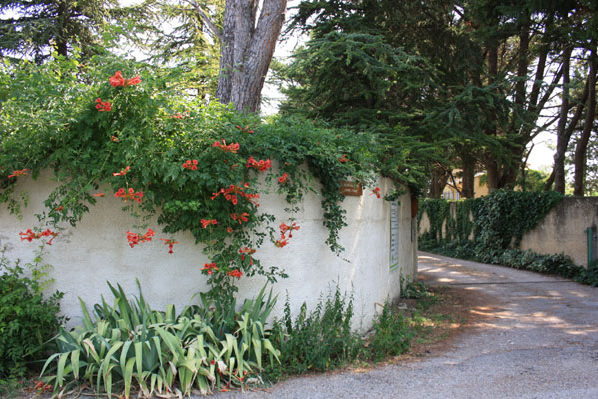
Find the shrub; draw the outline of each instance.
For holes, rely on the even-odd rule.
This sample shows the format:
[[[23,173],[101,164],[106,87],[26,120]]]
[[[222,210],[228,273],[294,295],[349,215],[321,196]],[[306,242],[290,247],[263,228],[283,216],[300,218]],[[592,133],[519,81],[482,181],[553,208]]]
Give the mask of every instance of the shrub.
[[[24,271],[18,261],[11,267],[7,258],[2,254],[0,258],[0,381],[7,377],[21,376],[25,373],[27,363],[41,357],[47,343],[57,332],[64,318],[58,316],[59,308],[59,302],[63,294],[56,292],[48,298],[44,298],[38,281],[24,275]]]
[[[351,330],[351,322],[353,315],[353,307],[352,298],[347,298],[341,294],[338,286],[334,294],[330,293],[325,299],[321,298],[314,310],[308,313],[306,303],[302,305],[298,315],[293,319],[291,315],[290,306],[288,298],[285,304],[283,318],[275,322],[272,331],[273,344],[281,350],[280,363],[270,362],[266,370],[266,375],[271,379],[275,380],[286,374],[299,374],[311,371],[323,371],[333,369],[352,360],[356,359],[362,348],[362,342],[358,334]]]
[[[431,295],[427,289],[424,283],[419,281],[415,281],[407,283],[404,287],[401,291],[401,297],[408,299],[417,299],[429,297]],[[388,302],[385,306],[385,310],[388,306]]]
[[[82,326],[68,333],[63,328],[56,341],[59,351],[47,359],[43,372],[50,364],[55,366],[53,374],[48,380],[54,383],[54,389],[67,389],[71,386],[87,382],[98,392],[104,391],[110,396],[114,390],[123,390],[124,397],[129,398],[132,389],[139,390],[143,396],[178,392],[183,395],[189,395],[195,386],[204,395],[219,386],[244,385],[251,376],[256,376],[262,366],[262,359],[267,352],[274,362],[279,352],[272,346],[262,321],[276,302],[270,295],[266,301],[263,288],[255,300],[245,302],[238,313],[231,309],[224,309],[233,315],[234,323],[222,323],[217,335],[213,327],[214,317],[204,317],[213,310],[201,308],[186,308],[178,317],[172,304],[164,311],[152,310],[145,300],[139,286],[139,297],[133,301],[128,299],[120,285],[116,288],[109,284],[115,299],[113,305],[107,304],[103,297],[101,304],[94,305],[95,321],[90,315],[85,304],[81,302],[84,317]]]
[[[584,269],[574,278],[578,281],[590,285],[594,287],[598,286],[598,261],[595,260],[588,265],[587,269]]]
[[[414,334],[410,327],[408,319],[395,309],[387,302],[384,307],[381,313],[376,316],[373,327],[374,334],[371,338],[368,346],[371,351],[371,358],[375,361],[381,360],[388,356],[396,356],[406,352],[409,348],[411,340]],[[418,290],[418,296],[415,298],[421,298],[421,291]],[[424,288],[423,292],[427,293]]]
[[[558,275],[567,278],[571,278],[583,283],[592,284],[594,271],[577,266],[570,258],[562,254],[545,255],[536,253],[530,250],[524,251],[520,249],[490,249],[471,242],[465,242],[451,241],[433,245],[429,244],[424,248],[419,248],[441,255],[463,259],[468,259],[481,262],[500,265],[513,268],[547,274]]]

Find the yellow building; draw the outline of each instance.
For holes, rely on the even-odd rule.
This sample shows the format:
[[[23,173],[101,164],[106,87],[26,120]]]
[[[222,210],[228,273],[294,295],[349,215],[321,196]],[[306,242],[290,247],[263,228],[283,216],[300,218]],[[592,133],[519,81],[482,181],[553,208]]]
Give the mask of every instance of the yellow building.
[[[454,184],[452,178],[443,189],[442,198],[449,200],[457,200],[461,199],[460,192],[462,188],[462,177],[454,177]],[[489,192],[487,184],[484,178],[487,175],[483,172],[480,172],[474,175],[474,198],[482,197],[488,194]],[[454,170],[453,173],[456,174],[455,172],[460,172],[460,170]]]

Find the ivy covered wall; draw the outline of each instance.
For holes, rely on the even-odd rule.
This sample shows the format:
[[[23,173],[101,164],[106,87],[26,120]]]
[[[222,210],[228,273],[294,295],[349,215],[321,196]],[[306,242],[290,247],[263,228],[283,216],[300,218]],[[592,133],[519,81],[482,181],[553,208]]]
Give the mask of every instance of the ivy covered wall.
[[[598,200],[591,198],[567,198],[555,192],[518,192],[500,190],[484,197],[453,202],[440,199],[427,199],[422,201],[418,214],[419,249],[439,254],[562,276],[593,285],[598,285],[598,270],[595,265],[582,261],[585,257],[585,228],[598,223]]]
[[[506,249],[510,247],[518,248],[524,234],[538,225],[552,208],[563,199],[563,195],[553,192],[524,192],[499,190],[494,192],[490,195],[484,197],[453,202],[441,199],[427,199],[422,201],[418,216],[418,227],[420,234],[420,241],[423,247],[448,241],[472,241],[477,242],[487,249]],[[424,213],[427,221],[422,225]]]

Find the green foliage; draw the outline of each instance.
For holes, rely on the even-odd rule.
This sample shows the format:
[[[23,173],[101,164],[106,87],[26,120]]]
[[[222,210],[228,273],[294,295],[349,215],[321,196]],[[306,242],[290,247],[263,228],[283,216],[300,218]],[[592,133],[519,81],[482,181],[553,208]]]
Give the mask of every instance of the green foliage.
[[[578,275],[576,276],[576,280],[582,283],[590,285],[594,287],[598,287],[598,261],[594,260],[585,268],[579,271]]]
[[[543,255],[537,254],[531,251],[524,251],[517,249],[507,249],[499,256],[494,259],[491,259],[491,263],[500,264],[504,264],[510,267],[532,271],[541,273],[558,275],[569,278],[575,277],[579,272],[580,267],[575,265],[570,258],[562,254],[548,255]]]
[[[454,223],[451,223],[453,237],[459,241],[465,241],[469,240],[471,234],[474,232],[475,226],[472,219],[473,212],[477,209],[477,205],[479,202],[472,199],[466,199],[457,203],[455,207],[455,218],[453,219]]]
[[[181,85],[191,90],[201,99],[215,98],[218,82],[220,46],[220,41],[206,25],[202,15],[198,12],[199,8],[212,20],[217,27],[223,26],[225,0],[201,0],[194,3],[194,7],[190,7],[186,4],[177,1],[147,2],[137,6],[148,11],[144,18],[139,21],[139,11],[135,10],[133,15],[136,20],[131,24],[136,25],[138,31],[133,41],[144,49],[145,53],[151,55],[151,60],[158,64],[176,65],[182,70],[184,77],[181,81]],[[131,30],[127,28],[127,34]]]
[[[1,0],[0,5],[0,10],[9,17],[0,19],[0,55],[16,57],[33,57],[38,63],[46,60],[49,56],[51,51],[55,51],[59,54],[65,56],[77,45],[81,46],[86,53],[94,52],[93,47],[99,44],[97,38],[98,32],[107,19],[110,7],[116,4],[111,0],[83,0],[77,1],[51,0],[35,0],[31,1],[13,0]]]
[[[286,376],[315,371],[328,371],[347,365],[357,360],[377,362],[391,356],[395,356],[406,352],[417,329],[421,327],[415,318],[404,313],[387,302],[380,313],[375,317],[370,334],[364,337],[350,330],[353,316],[353,306],[352,299],[342,295],[337,287],[334,293],[329,292],[327,296],[321,299],[313,310],[309,313],[305,302],[301,307],[299,312],[294,318],[291,314],[289,299],[285,304],[283,318],[274,322],[270,338],[274,346],[281,349],[280,362],[267,362],[264,376],[271,381],[276,381]],[[418,306],[428,307],[436,300],[423,284],[415,282],[407,285],[403,293],[418,301]]]
[[[209,309],[186,309],[178,316],[173,305],[169,305],[165,311],[152,310],[145,300],[139,285],[139,296],[134,300],[129,300],[120,285],[116,288],[108,283],[115,298],[112,306],[103,299],[101,303],[94,306],[95,319],[91,317],[85,304],[81,301],[84,318],[83,325],[69,332],[63,329],[56,340],[58,351],[47,359],[43,372],[51,365],[54,371],[47,381],[53,382],[55,391],[86,383],[95,388],[96,392],[105,392],[109,397],[113,392],[121,391],[127,399],[134,390],[145,396],[178,392],[187,397],[195,387],[203,394],[211,392],[215,387],[230,386],[242,386],[261,370],[263,358],[268,355],[273,362],[279,354],[268,338],[268,332],[262,322],[275,304],[275,300],[270,297],[264,302],[264,288],[255,300],[244,303],[240,311],[225,309],[226,313],[233,313],[235,322],[216,332],[212,323],[214,318],[204,318],[214,312]]]
[[[549,175],[547,172],[538,170],[530,169],[525,169],[525,180],[520,176],[516,182],[516,186],[521,187],[523,191],[544,191],[546,183],[548,179]]]
[[[45,201],[46,211],[39,215],[40,220],[56,228],[65,223],[76,225],[91,206],[102,200],[93,195],[99,190],[107,191],[106,196],[121,189],[143,194],[142,200],[123,203],[125,209],[138,219],[130,231],[141,236],[148,227],[146,220],[156,212],[166,239],[172,239],[172,233],[189,231],[218,269],[206,271],[215,296],[230,296],[236,291],[234,272],[249,276],[260,273],[272,281],[286,274],[274,265],[267,267],[260,262],[259,256],[246,256],[238,251],[243,248],[258,249],[268,238],[273,244],[277,241],[272,216],[258,210],[258,188],[281,193],[293,205],[320,182],[323,199],[324,223],[330,233],[327,242],[334,251],[341,251],[337,233],[345,224],[339,189],[340,180],[351,177],[367,185],[372,184],[380,147],[374,135],[316,124],[301,118],[275,118],[263,124],[256,116],[238,114],[219,104],[202,105],[177,84],[180,74],[177,69],[161,70],[117,58],[96,57],[84,66],[75,59],[54,61],[41,66],[24,64],[19,69],[4,65],[0,78],[0,131],[0,176],[7,176],[15,170],[29,169],[34,177],[43,170],[51,169],[58,184]],[[112,87],[107,79],[119,69],[127,79],[140,74],[142,82],[136,85]],[[260,172],[247,166],[249,158],[278,161],[279,168]],[[0,182],[10,194],[15,178],[2,177]],[[111,103],[110,111],[97,111],[97,98]],[[214,146],[217,141],[220,146],[238,144],[238,149],[223,150]],[[186,161],[197,162],[196,170],[183,167]],[[248,214],[246,223],[235,220],[234,215]],[[286,183],[277,183],[283,172],[289,174]],[[3,194],[0,199],[11,204],[12,196]],[[124,175],[113,175],[127,167],[131,169]],[[205,220],[216,220],[216,224],[205,225]],[[343,157],[349,160],[344,163],[338,160]],[[258,184],[262,178],[267,185]]]
[[[447,256],[463,259],[476,260],[476,247],[473,241],[461,241],[451,240],[453,241],[444,240],[439,242],[433,241],[427,241],[419,244],[419,249]]]
[[[498,190],[485,197],[449,203],[444,200],[424,200],[418,215],[418,222],[425,211],[428,215],[432,226],[436,228],[446,222],[449,227],[447,235],[437,234],[421,234],[420,249],[448,256],[495,264],[542,273],[558,275],[591,284],[596,282],[594,269],[585,269],[574,264],[570,258],[562,254],[548,255],[537,254],[531,251],[523,251],[517,248],[524,234],[535,227],[564,196],[555,192],[523,192]],[[454,203],[456,210],[453,217],[449,210],[442,213],[437,210]],[[475,239],[471,242],[468,237],[473,230]],[[470,211],[474,219],[469,219]]]
[[[419,239],[423,242],[431,240],[436,242],[443,238],[443,226],[450,213],[450,202],[442,199],[425,199],[420,202],[418,210],[418,226],[424,213],[427,214],[430,225],[430,230],[424,233]]]
[[[426,286],[423,282],[417,281],[413,281],[408,283],[402,288],[401,293],[401,298],[412,299],[419,299],[428,297],[431,295]]]
[[[25,373],[27,364],[42,357],[48,341],[56,334],[64,319],[58,315],[59,309],[59,302],[63,294],[56,292],[46,299],[42,294],[39,283],[36,279],[27,277],[18,261],[12,267],[3,252],[0,257],[0,383],[7,377],[21,376]]]
[[[524,233],[534,228],[563,197],[561,194],[553,192],[528,192],[497,190],[486,196],[480,198],[451,202],[441,199],[425,199],[421,203],[418,215],[418,225],[425,211],[430,222],[430,232],[421,235],[422,245],[433,246],[441,242],[456,240],[460,242],[468,240],[471,233],[475,234],[474,241],[480,248],[480,252],[492,254],[500,252],[512,245],[518,246]],[[446,233],[442,233],[442,227],[445,222],[447,227]],[[454,214],[449,210],[452,203],[455,208]]]
[[[371,125],[380,120],[385,120],[397,111],[387,110],[386,98],[391,91],[408,90],[413,79],[422,79],[421,60],[416,57],[412,57],[386,43],[382,36],[368,33],[344,33],[335,31],[309,41],[305,48],[294,54],[295,61],[287,71],[288,77],[292,80],[304,84],[289,88],[290,101],[282,107],[283,111],[297,111],[306,112],[308,116],[335,120],[338,124],[361,125]]]
[[[505,93],[511,90],[513,84],[495,76],[490,79],[483,79],[484,54],[468,23],[468,16],[457,16],[454,9],[462,9],[466,15],[469,5],[443,0],[416,2],[405,0],[360,1],[340,0],[330,1],[302,0],[288,27],[310,33],[310,40],[295,52],[290,66],[277,69],[287,97],[280,112],[305,114],[313,118],[321,118],[341,126],[350,125],[379,131],[385,142],[384,169],[413,189],[422,191],[429,180],[429,168],[439,164],[463,168],[464,162],[470,167],[490,153],[499,157],[507,153],[510,137],[498,138],[487,133],[500,128],[505,130],[512,105]]]
[[[390,356],[396,356],[406,352],[409,348],[414,333],[409,323],[409,319],[399,312],[395,311],[391,305],[387,302],[384,306],[381,313],[379,313],[374,321],[373,329],[374,333],[369,342],[368,348],[371,352],[372,360],[378,361]]]
[[[293,319],[288,298],[285,304],[283,318],[273,324],[271,338],[275,347],[281,350],[280,362],[270,362],[266,369],[266,377],[275,380],[284,375],[300,374],[310,371],[324,371],[333,369],[356,359],[361,349],[362,342],[358,334],[351,330],[351,322],[353,315],[353,305],[352,298],[347,298],[341,294],[338,286],[334,294],[330,293],[325,299],[321,298],[314,310],[308,313],[306,303],[303,304],[298,315]]]
[[[241,306],[237,306],[236,299],[233,297],[231,302],[216,301],[212,299],[205,293],[200,293],[201,304],[199,306],[195,305],[187,306],[181,315],[188,317],[192,317],[197,314],[210,325],[218,339],[225,339],[226,335],[234,332],[237,327],[237,321],[240,315],[247,314],[250,320],[261,323],[262,327],[267,324],[267,320],[277,300],[277,296],[273,297],[271,289],[266,298],[265,293],[265,286],[254,299],[245,299]]]
[[[596,30],[595,5],[587,1],[522,1],[516,2],[436,0],[419,1],[403,0],[301,0],[288,28],[311,34],[306,47],[299,50],[287,71],[287,110],[335,120],[339,123],[382,125],[390,129],[400,125],[406,135],[433,144],[424,158],[415,159],[414,165],[444,165],[447,169],[458,168],[471,172],[480,164],[493,171],[492,188],[514,187],[525,157],[525,148],[542,127],[537,118],[549,109],[547,99],[560,84],[560,78],[553,81],[548,66],[552,54],[561,54],[569,45],[585,55],[579,65],[588,65],[589,43]],[[531,173],[523,189],[537,188],[538,176]]]
[[[487,248],[506,249],[512,244],[518,247],[524,233],[534,228],[563,197],[560,193],[552,192],[524,192],[499,190],[480,198],[473,215],[476,226],[479,232],[476,238],[481,245]]]
[[[508,249],[500,251],[494,251],[488,252],[483,250],[480,246],[468,241],[464,242],[456,241],[446,241],[435,244],[429,241],[420,249],[432,252],[441,255],[510,267],[518,269],[553,275],[558,275],[566,278],[570,278],[583,283],[596,286],[597,282],[596,273],[595,269],[586,269],[575,264],[569,257],[562,254],[545,255],[535,253],[530,250],[524,251],[520,249]]]

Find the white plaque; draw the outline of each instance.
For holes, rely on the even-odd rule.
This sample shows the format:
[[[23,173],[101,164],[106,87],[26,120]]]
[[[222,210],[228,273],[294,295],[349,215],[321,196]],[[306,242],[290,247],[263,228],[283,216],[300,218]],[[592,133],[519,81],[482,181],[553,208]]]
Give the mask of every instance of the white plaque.
[[[390,271],[398,270],[399,266],[398,261],[399,263],[399,205],[397,201],[391,202],[390,219],[390,254],[389,267]]]

